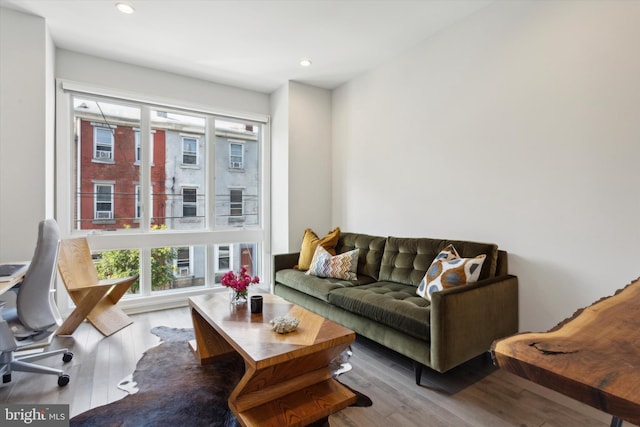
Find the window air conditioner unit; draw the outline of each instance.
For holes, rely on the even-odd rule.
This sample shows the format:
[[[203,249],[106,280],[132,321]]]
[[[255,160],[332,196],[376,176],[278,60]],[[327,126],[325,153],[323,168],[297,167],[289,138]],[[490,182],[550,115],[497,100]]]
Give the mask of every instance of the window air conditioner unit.
[[[97,211],[95,217],[97,219],[112,219],[113,213],[110,211]]]
[[[101,159],[111,159],[111,152],[109,151],[96,150],[96,158]]]
[[[189,267],[180,267],[178,271],[178,275],[181,276],[188,276],[189,274]]]
[[[240,162],[231,162],[231,168],[237,169],[241,169],[242,167],[242,163]]]

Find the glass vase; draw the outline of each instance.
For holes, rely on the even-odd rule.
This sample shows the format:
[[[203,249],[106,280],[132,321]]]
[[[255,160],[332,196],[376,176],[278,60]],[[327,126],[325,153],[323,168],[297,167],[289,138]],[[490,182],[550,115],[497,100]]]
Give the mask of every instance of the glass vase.
[[[230,298],[231,304],[237,305],[238,304],[243,304],[247,302],[248,295],[248,291],[247,289],[241,290],[235,290],[230,288]]]

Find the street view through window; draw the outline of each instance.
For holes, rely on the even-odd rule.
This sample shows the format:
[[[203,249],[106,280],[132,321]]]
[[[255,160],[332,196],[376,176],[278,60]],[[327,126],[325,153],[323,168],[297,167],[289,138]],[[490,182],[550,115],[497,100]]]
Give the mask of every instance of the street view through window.
[[[163,234],[209,232],[213,230],[246,229],[260,226],[260,202],[262,125],[251,121],[174,109],[144,106],[129,102],[78,94],[72,95],[74,136],[74,173],[73,230],[94,234],[138,232]],[[147,284],[144,277],[130,289],[132,294],[151,293],[203,286],[216,286],[225,272],[245,266],[251,275],[259,274],[258,242],[235,241],[208,244],[155,246],[143,251],[137,248],[107,250],[94,253],[96,267],[102,279],[139,273],[143,255],[149,257],[151,276]]]

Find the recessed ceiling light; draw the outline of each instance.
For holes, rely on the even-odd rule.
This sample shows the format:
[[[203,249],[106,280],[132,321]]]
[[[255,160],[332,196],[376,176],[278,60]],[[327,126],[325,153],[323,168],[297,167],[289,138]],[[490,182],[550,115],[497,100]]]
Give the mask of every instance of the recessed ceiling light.
[[[308,59],[302,59],[299,64],[303,67],[307,67],[311,66],[312,62]]]
[[[116,3],[116,8],[121,12],[127,14],[133,14],[135,10],[131,4],[122,2],[118,2],[120,3]]]

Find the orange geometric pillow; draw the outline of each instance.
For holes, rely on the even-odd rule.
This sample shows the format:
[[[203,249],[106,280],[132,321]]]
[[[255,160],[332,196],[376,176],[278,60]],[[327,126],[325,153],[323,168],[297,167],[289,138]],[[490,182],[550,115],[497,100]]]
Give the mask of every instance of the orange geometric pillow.
[[[340,228],[338,227],[332,230],[320,239],[312,229],[305,229],[297,268],[301,270],[308,270],[317,246],[320,245],[332,255],[336,254],[335,250],[340,234]]]
[[[452,246],[454,254],[453,257],[449,258],[445,256],[441,257],[444,251],[439,254],[430,266],[416,291],[420,295],[430,301],[433,293],[449,288],[477,282],[480,274],[481,269],[486,257],[485,253],[472,258],[461,258]]]

